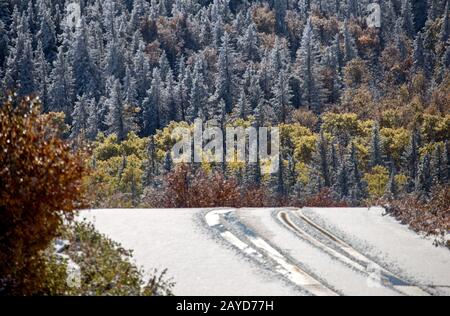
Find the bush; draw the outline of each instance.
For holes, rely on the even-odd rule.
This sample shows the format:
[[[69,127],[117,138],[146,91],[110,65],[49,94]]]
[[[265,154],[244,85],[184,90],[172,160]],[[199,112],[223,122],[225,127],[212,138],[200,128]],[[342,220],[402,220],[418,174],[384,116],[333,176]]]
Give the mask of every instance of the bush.
[[[70,242],[70,245],[65,252],[80,268],[81,274],[80,286],[69,288],[62,293],[57,294],[62,295],[107,296],[109,295],[118,296],[145,296],[172,295],[172,289],[174,284],[170,280],[166,281],[166,270],[159,274],[155,271],[150,277],[148,281],[144,281],[144,271],[133,264],[132,252],[123,248],[122,246],[96,231],[92,224],[84,223],[76,223],[67,229],[65,236]]]
[[[72,218],[75,210],[83,206],[82,199],[82,179],[86,171],[84,153],[75,152],[60,137],[61,132],[51,115],[40,115],[40,106],[38,100],[27,100],[19,101],[11,97],[0,108],[0,291],[9,295],[32,295],[41,293],[46,291],[47,260],[43,253],[50,243],[56,236],[63,222]]]
[[[143,201],[144,207],[157,208],[197,208],[220,207],[261,207],[268,206],[270,199],[263,187],[250,187],[246,188],[240,185],[236,179],[231,177],[227,178],[219,171],[212,171],[209,173],[200,168],[195,170],[188,166],[183,164],[178,164],[173,171],[163,177],[162,182],[162,187],[152,188],[147,189]]]
[[[393,201],[387,201],[385,207],[388,213],[392,215],[405,224],[409,225],[414,231],[428,235],[437,237],[436,241],[438,244],[445,243],[445,237],[448,231],[450,231],[450,208],[449,204],[450,198],[450,186],[445,186],[434,188],[432,196],[429,200],[424,200],[417,194],[410,194]],[[446,246],[450,246],[448,242]]]

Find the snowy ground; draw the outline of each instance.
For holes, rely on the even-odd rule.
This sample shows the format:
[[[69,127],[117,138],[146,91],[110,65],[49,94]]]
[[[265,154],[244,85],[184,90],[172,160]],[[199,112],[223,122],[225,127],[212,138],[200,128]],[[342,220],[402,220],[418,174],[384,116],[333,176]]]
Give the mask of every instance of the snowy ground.
[[[281,209],[139,210],[99,210],[82,212],[81,217],[94,222],[98,230],[119,242],[126,248],[133,249],[137,263],[149,272],[156,268],[160,270],[167,268],[170,276],[175,279],[175,295],[235,295],[239,296],[274,295],[450,295],[450,253],[447,249],[434,247],[432,241],[422,238],[398,223],[390,217],[383,216],[383,209]]]

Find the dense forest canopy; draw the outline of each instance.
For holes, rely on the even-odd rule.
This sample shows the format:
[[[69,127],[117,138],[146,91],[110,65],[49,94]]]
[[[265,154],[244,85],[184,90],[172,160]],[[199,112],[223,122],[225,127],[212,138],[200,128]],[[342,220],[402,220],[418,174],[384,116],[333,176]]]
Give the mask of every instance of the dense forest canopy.
[[[282,129],[282,162],[280,170],[272,179],[261,178],[260,166],[219,166],[226,174],[234,174],[241,184],[271,183],[271,191],[284,196],[315,193],[329,187],[337,198],[357,202],[367,197],[381,197],[387,189],[390,193],[418,191],[430,193],[431,187],[449,181],[450,97],[449,2],[442,0],[356,0],[334,1],[308,0],[249,1],[221,0],[0,0],[0,74],[3,96],[12,90],[19,96],[39,95],[44,112],[62,112],[70,128],[67,137],[95,141],[94,165],[97,169],[96,183],[108,183],[106,191],[131,193],[134,205],[154,177],[173,169],[171,158],[165,152],[168,148],[168,134],[176,125],[192,123],[196,117],[228,124],[279,125]],[[367,25],[367,7],[372,1],[381,5],[380,28]]]

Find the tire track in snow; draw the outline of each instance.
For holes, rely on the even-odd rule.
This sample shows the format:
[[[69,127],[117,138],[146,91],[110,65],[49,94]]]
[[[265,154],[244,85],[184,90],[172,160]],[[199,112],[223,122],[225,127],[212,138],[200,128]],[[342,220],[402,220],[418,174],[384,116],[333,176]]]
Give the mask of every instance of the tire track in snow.
[[[270,263],[270,259],[276,263],[275,271],[291,282],[312,294],[316,296],[337,296],[339,294],[330,289],[303,270],[292,263],[278,251],[260,237],[247,235],[245,236],[253,245],[249,245],[237,236],[225,228],[221,223],[221,216],[235,212],[235,209],[225,209],[223,210],[215,210],[208,212],[205,216],[206,223],[212,228],[219,231],[221,237],[233,246],[252,258],[261,263]]]
[[[324,236],[330,241],[339,249],[347,255],[345,255],[328,246],[299,227],[291,220],[289,215],[286,211],[282,211],[277,214],[278,220],[286,227],[321,250],[333,256],[344,263],[349,265],[362,273],[369,275],[368,268],[374,269],[381,272],[382,275],[392,288],[405,295],[422,296],[427,296],[431,295],[418,287],[410,284],[359,252],[336,236],[327,230],[315,223],[304,214],[301,210],[291,211],[299,218]]]

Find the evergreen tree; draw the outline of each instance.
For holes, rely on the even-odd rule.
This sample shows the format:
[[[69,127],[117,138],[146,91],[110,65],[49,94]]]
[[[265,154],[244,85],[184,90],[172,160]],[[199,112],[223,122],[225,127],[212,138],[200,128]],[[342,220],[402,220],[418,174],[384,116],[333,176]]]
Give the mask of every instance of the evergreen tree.
[[[235,90],[235,86],[236,80],[234,67],[235,59],[235,53],[230,41],[229,35],[226,31],[222,39],[222,44],[219,51],[218,68],[218,73],[216,83],[216,96],[217,100],[223,99],[225,102],[227,112],[231,112],[233,108],[233,103]]]
[[[450,31],[449,12],[449,1],[447,1],[446,4],[444,11],[442,25],[441,24],[441,29],[439,34],[439,38],[441,43],[447,43],[450,37]]]
[[[42,16],[39,33],[37,34],[38,40],[42,43],[42,47],[47,61],[51,62],[55,59],[57,50],[56,43],[56,33],[55,26],[51,17],[51,12],[50,8],[45,8],[47,11],[41,12],[43,16]]]
[[[412,8],[411,1],[409,0],[402,0],[401,17],[401,24],[404,31],[407,36],[412,37],[414,36],[415,30],[413,18]]]
[[[314,164],[314,168],[313,172],[318,176],[321,181],[319,182],[325,187],[331,187],[330,167],[329,162],[329,146],[328,141],[324,135],[322,131],[316,145],[316,150],[313,158]]]
[[[127,137],[128,133],[134,130],[134,120],[133,113],[130,113],[128,108],[125,106],[123,97],[122,92],[122,88],[120,83],[118,79],[115,79],[110,87],[109,96],[107,100],[107,105],[109,110],[107,118],[107,122],[109,129],[108,131],[117,135],[119,141],[123,141]]]
[[[370,166],[373,167],[378,166],[382,166],[383,164],[383,158],[381,145],[381,141],[379,125],[378,123],[375,123],[372,130],[372,134],[370,152]]]
[[[433,184],[443,184],[445,180],[445,173],[444,156],[440,146],[438,144],[433,152],[431,159],[431,166],[432,180]]]
[[[67,59],[62,47],[60,47],[58,53],[57,57],[53,65],[53,69],[50,76],[51,80],[51,84],[49,88],[49,95],[50,107],[47,109],[50,111],[61,111],[65,112],[68,117],[72,112],[72,106],[74,99],[74,82],[72,68]]]
[[[391,167],[389,179],[386,189],[386,194],[388,198],[393,199],[397,197],[398,193],[398,187],[396,181],[396,177],[395,179],[396,173],[394,164],[391,160]]]
[[[171,152],[172,151],[168,150],[165,155],[164,159],[163,170],[163,174],[167,174],[171,172],[173,167],[173,162]]]
[[[254,23],[252,21],[248,27],[244,35],[244,36],[239,39],[239,43],[240,51],[244,57],[248,60],[252,60],[255,61],[259,58],[258,37],[256,27]]]
[[[421,141],[420,140],[420,136],[419,131],[415,130],[412,135],[410,141],[402,158],[405,170],[408,175],[408,180],[407,189],[410,193],[414,189],[418,171],[419,157],[420,157],[419,150]]]
[[[4,77],[3,76],[3,73],[5,69],[5,65],[8,54],[8,44],[9,40],[6,28],[2,21],[0,19],[0,78]]]
[[[36,90],[40,97],[41,101],[44,106],[48,106],[49,102],[48,93],[48,78],[50,71],[50,67],[46,60],[42,45],[42,44],[39,40],[38,46],[35,52],[34,61],[34,72],[33,76],[35,81]]]
[[[101,124],[101,117],[99,112],[98,105],[95,101],[95,99],[92,99],[88,101],[88,111],[87,126],[86,135],[87,139],[92,140],[94,140],[97,136],[100,130]]]
[[[143,132],[145,136],[149,136],[154,134],[157,130],[161,128],[161,121],[162,97],[162,84],[159,69],[155,68],[153,72],[153,79],[149,90],[147,96],[142,105],[143,109],[143,113],[144,127]]]
[[[362,199],[366,197],[365,190],[365,186],[362,177],[357,151],[356,147],[354,143],[352,143],[351,150],[349,165],[351,188],[351,192],[352,200],[357,203],[361,201]]]
[[[415,185],[416,185],[415,190],[420,193],[426,196],[429,196],[432,186],[431,164],[430,155],[427,153],[422,159],[419,166],[417,174],[417,177]]]
[[[425,25],[425,23],[427,19],[427,0],[414,0],[416,1],[412,1],[413,15],[413,19],[415,23],[415,31],[417,32],[421,30]]]
[[[417,71],[423,70],[425,65],[425,59],[423,43],[423,37],[422,33],[418,33],[416,38],[414,42],[414,50],[413,55],[414,69]]]
[[[76,138],[81,135],[85,138],[88,127],[87,122],[88,124],[89,112],[89,101],[84,95],[77,98],[77,101],[75,103],[74,110],[72,114],[72,121],[71,138]]]
[[[348,22],[349,21],[345,20],[343,33],[344,39],[344,59],[346,63],[347,63],[358,56],[354,38],[353,37],[348,28]]]
[[[204,81],[201,63],[201,60],[197,59],[192,76],[192,84],[189,97],[190,99],[188,113],[188,119],[192,122],[197,118],[205,118],[201,116],[203,116],[207,107],[207,97],[208,99],[207,90]]]
[[[287,123],[290,114],[293,109],[291,104],[292,94],[291,89],[289,85],[288,75],[282,72],[280,72],[278,76],[278,80],[277,80],[275,85],[272,90],[273,97],[271,101],[274,111],[277,115],[277,121],[280,123]]]
[[[297,55],[297,64],[298,62],[297,75],[301,81],[302,100],[302,104],[317,113],[320,113],[322,109],[323,95],[321,76],[320,53],[317,40],[312,29],[311,19],[309,19],[302,36],[302,43]]]
[[[274,1],[274,7],[276,23],[276,32],[279,34],[285,34],[286,30],[286,23],[285,21],[287,8],[288,6],[288,1],[286,0],[276,0],[278,1]]]
[[[342,156],[340,166],[338,171],[337,176],[336,182],[333,188],[333,189],[336,193],[340,199],[347,199],[350,195],[350,180],[347,162],[344,156],[343,158]]]
[[[444,180],[446,184],[450,183],[450,145],[449,141],[446,141],[445,143],[443,155],[443,162],[444,176]]]
[[[90,97],[98,97],[100,93],[100,86],[98,69],[91,59],[84,20],[82,20],[79,28],[77,28],[75,36],[75,41],[70,49],[71,63],[74,75],[75,91],[76,95],[86,95]]]

